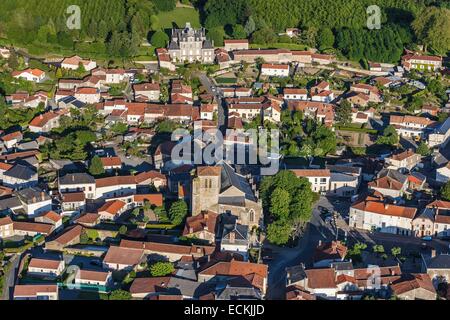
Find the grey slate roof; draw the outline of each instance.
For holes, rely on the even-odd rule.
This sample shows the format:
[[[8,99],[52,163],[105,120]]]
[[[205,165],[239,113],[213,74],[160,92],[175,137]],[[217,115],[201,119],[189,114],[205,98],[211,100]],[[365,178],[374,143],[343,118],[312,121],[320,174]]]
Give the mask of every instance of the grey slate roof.
[[[37,174],[37,172],[33,167],[20,164],[17,164],[3,174],[7,176],[18,179],[25,180],[30,180],[33,176]]]
[[[252,201],[257,201],[254,195],[251,187],[249,183],[246,178],[242,176],[237,174],[231,166],[224,162],[221,162],[220,165],[222,167],[221,172],[221,193],[222,193],[232,186],[236,188],[245,194],[245,198]]]
[[[31,204],[31,203],[35,203],[37,201],[46,201],[51,199],[51,198],[46,192],[41,189],[37,187],[32,187],[34,188],[27,188],[16,192],[18,198],[24,203]]]
[[[64,176],[59,179],[59,184],[62,185],[83,184],[91,184],[95,183],[95,178],[85,173],[74,173],[72,174],[68,174]]]
[[[240,244],[247,244],[248,242],[248,226],[244,225],[237,224],[233,225],[225,224],[224,227],[222,239],[222,244],[226,244],[231,243],[230,240],[230,235],[233,231],[235,234],[235,242],[233,243]]]
[[[427,263],[427,268],[430,269],[450,269],[450,255],[448,254],[440,254],[433,258]]]
[[[1,199],[0,202],[0,212],[12,209],[21,207],[22,205],[21,201],[16,197],[11,197],[9,198]]]

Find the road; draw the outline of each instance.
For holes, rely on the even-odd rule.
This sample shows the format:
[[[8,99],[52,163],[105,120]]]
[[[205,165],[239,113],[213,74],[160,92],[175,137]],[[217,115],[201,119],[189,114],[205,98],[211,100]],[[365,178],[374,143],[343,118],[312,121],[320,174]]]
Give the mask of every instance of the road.
[[[200,81],[204,87],[205,87],[208,93],[214,96],[217,102],[218,106],[218,126],[220,131],[221,131],[224,135],[227,127],[227,111],[224,105],[224,102],[221,96],[212,80],[204,73],[203,73],[198,72],[197,75],[199,77]]]
[[[2,295],[1,300],[12,300],[13,289],[15,284],[16,275],[20,260],[19,255],[15,254],[16,255],[13,255],[10,261],[11,265],[9,270],[5,275],[5,280],[4,287]]]
[[[334,228],[330,225],[325,223],[320,216],[319,205],[330,210],[336,210],[345,216],[346,207],[348,207],[346,202],[341,202],[337,204],[331,202],[326,197],[322,197],[313,210],[313,215],[296,247],[292,248],[282,248],[270,245],[264,245],[264,247],[273,250],[274,254],[273,260],[268,263],[269,267],[269,274],[267,299],[272,300],[284,299],[286,280],[286,268],[304,263],[307,267],[311,265],[314,252],[320,241],[330,241],[336,238]]]

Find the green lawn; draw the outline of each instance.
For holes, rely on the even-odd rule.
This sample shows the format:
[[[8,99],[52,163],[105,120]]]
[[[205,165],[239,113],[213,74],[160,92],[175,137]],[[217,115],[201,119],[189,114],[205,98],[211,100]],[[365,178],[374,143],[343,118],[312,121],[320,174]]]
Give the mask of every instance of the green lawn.
[[[162,28],[166,29],[170,29],[173,27],[172,23],[176,23],[180,27],[185,27],[186,22],[190,22],[193,27],[197,28],[201,27],[199,13],[195,9],[189,8],[176,8],[175,10],[167,12],[162,12],[158,14],[159,21]]]

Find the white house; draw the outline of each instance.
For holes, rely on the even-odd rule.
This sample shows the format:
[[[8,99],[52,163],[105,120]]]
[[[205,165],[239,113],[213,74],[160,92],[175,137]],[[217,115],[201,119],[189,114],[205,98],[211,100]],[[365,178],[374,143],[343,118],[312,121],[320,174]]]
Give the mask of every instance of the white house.
[[[277,64],[263,64],[261,67],[261,75],[266,76],[283,77],[287,77],[289,76],[289,72],[290,70],[289,65]]]
[[[284,99],[287,100],[301,100],[305,101],[308,100],[308,92],[306,89],[292,88],[284,88],[283,92],[284,94]]]
[[[32,69],[31,68],[21,71],[14,71],[12,74],[13,77],[19,79],[19,78],[38,83],[39,83],[45,80],[46,74],[45,72],[39,69]]]
[[[407,207],[390,204],[374,199],[369,198],[358,202],[351,206],[350,211],[349,226],[355,228],[367,230],[378,230],[381,232],[405,235],[412,235],[412,223],[417,211],[417,208]]]
[[[293,169],[292,172],[298,177],[302,177],[307,178],[310,183],[311,183],[311,187],[314,192],[328,192],[330,189],[330,185],[331,173],[329,169]]]
[[[58,286],[55,284],[36,284],[32,285],[15,285],[13,294],[14,300],[58,300],[59,298]]]
[[[62,61],[61,66],[63,69],[67,69],[76,70],[79,68],[80,64],[83,65],[83,66],[86,71],[90,71],[96,68],[97,66],[96,62],[91,60],[85,60],[81,58],[78,56],[71,56],[73,57],[66,58]]]
[[[311,100],[314,101],[318,102],[329,103],[334,100],[334,93],[330,90],[326,90],[316,93],[311,93]]]
[[[64,260],[51,260],[47,259],[31,258],[28,268],[28,274],[31,274],[35,276],[44,277],[57,277],[61,275],[65,267]]]
[[[409,149],[404,151],[400,153],[395,154],[385,159],[389,169],[394,169],[399,170],[397,169],[405,168],[409,170],[413,169],[416,165],[420,163],[422,158],[421,155],[415,153],[413,150]]]
[[[75,284],[80,284],[95,285],[107,287],[111,284],[112,280],[112,273],[110,272],[101,271],[81,270],[82,269],[78,270],[77,274],[75,278]]]
[[[94,104],[100,102],[101,98],[101,94],[99,90],[95,88],[85,87],[83,88],[78,88],[75,92],[74,97],[78,100],[84,103],[89,104]]]
[[[141,84],[137,84],[133,86],[133,88],[136,101],[137,100],[153,101],[156,102],[160,100],[161,91],[160,89],[160,85],[157,83],[143,83]]]
[[[450,163],[449,161],[446,165],[440,168],[436,169],[436,181],[443,183],[445,183],[449,181],[450,179]]]

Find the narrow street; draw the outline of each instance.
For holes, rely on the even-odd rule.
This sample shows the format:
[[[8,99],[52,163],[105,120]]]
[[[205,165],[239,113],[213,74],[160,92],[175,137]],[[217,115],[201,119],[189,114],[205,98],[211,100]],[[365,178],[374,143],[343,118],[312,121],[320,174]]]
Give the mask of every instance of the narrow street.
[[[17,270],[19,266],[20,258],[19,260],[19,255],[15,254],[11,259],[10,261],[11,265],[9,271],[5,275],[5,280],[1,300],[11,300],[12,298],[12,291],[14,287]]]

